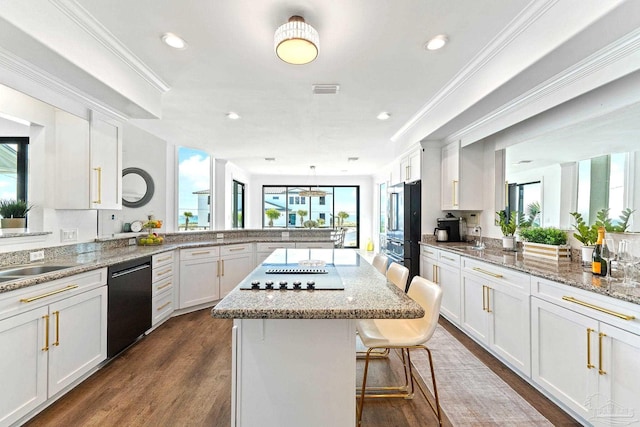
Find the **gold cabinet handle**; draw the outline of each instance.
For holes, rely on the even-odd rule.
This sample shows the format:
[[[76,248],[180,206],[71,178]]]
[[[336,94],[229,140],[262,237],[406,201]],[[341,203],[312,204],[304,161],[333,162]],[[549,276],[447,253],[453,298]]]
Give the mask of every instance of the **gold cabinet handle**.
[[[595,330],[590,328],[587,328],[587,369],[591,369],[595,367],[596,366],[591,363],[591,342],[590,338],[591,332],[595,332]]]
[[[486,301],[485,290],[486,286],[484,284],[482,287],[482,310],[485,311],[486,311]]]
[[[168,260],[172,258],[171,256],[169,256],[162,258],[158,258],[157,262],[160,263]]]
[[[486,308],[487,313],[491,313],[492,311],[490,308],[490,292],[491,288],[488,286],[486,286],[486,291],[487,295],[486,300],[486,304],[487,310]]]
[[[229,250],[230,252],[235,251],[243,251],[247,249],[244,247],[240,247],[242,248],[230,248]]]
[[[55,311],[52,313],[55,317],[55,342],[52,343],[53,346],[59,346],[59,325],[60,313],[59,311]]]
[[[205,255],[210,253],[210,251],[201,251],[197,252],[192,252],[191,254],[192,256],[201,255]]]
[[[623,314],[601,307],[597,306],[570,296],[563,296],[562,299],[563,300],[570,302],[605,313],[627,321],[634,320],[636,316]]]
[[[221,276],[224,276],[224,260],[221,260],[222,270]]]
[[[457,192],[458,182],[457,180],[453,180],[452,183],[452,205],[454,206],[458,206],[457,199]]]
[[[602,369],[603,364],[602,359],[603,359],[602,354],[602,345],[603,337],[607,337],[605,336],[607,335],[601,332],[599,334],[599,362],[598,371],[599,375],[605,375],[607,372]]]
[[[220,277],[221,276],[220,271],[221,271],[220,262],[219,260],[216,261],[217,265],[216,272],[216,277]]]
[[[45,343],[43,349],[42,347],[42,351],[48,351],[49,349],[49,315],[45,315],[41,317],[45,320]]]
[[[433,265],[432,266],[432,274],[434,283],[438,284],[437,277],[437,268],[435,264]]]
[[[72,289],[78,288],[78,285],[69,285],[64,288],[53,291],[33,297],[20,299],[21,304],[22,303],[28,303],[60,293],[65,292]]]
[[[98,199],[93,201],[93,203],[97,204],[101,204],[101,199],[102,179],[102,168],[100,167],[93,168],[97,173],[98,194]]]
[[[508,189],[509,185],[508,181],[505,181],[505,192],[504,201],[505,207],[507,207],[509,203],[508,202]]]
[[[457,261],[455,259],[444,256],[442,256],[442,258],[453,262]]]
[[[158,276],[161,276],[166,274],[172,272],[172,269],[170,268],[168,269],[157,273]]]
[[[429,255],[434,255],[434,253],[427,250],[424,250],[423,252]]]
[[[478,267],[474,267],[473,270],[496,278],[502,278],[503,276],[499,274],[488,271]]]
[[[169,282],[163,285],[158,287],[157,290],[161,290],[166,288],[172,285],[172,282]]]
[[[172,301],[169,301],[167,302],[161,306],[157,308],[157,311],[160,311],[165,308],[172,303],[170,302]]]

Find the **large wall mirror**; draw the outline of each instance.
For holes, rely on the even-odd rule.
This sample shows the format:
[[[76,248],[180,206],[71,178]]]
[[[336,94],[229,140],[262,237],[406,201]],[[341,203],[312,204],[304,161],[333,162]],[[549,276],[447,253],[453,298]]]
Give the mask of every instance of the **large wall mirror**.
[[[122,176],[122,202],[125,207],[136,208],[146,205],[152,198],[155,190],[153,180],[150,174],[139,168],[131,167],[123,169]]]
[[[640,102],[595,118],[584,120],[537,136],[506,148],[505,163],[505,178],[508,182],[509,205],[526,213],[529,204],[537,199],[542,211],[540,220],[541,225],[567,228],[573,223],[568,212],[579,211],[589,224],[595,222],[596,212],[604,208],[610,208],[610,218],[616,220],[625,208],[640,210],[640,128]],[[629,231],[640,231],[640,215],[637,211],[632,217]]]

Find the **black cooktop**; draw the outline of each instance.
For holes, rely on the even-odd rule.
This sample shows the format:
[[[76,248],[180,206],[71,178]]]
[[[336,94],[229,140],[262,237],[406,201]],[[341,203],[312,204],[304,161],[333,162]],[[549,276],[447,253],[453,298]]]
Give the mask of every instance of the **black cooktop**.
[[[285,265],[279,264],[275,265],[263,264],[255,270],[252,275],[244,280],[240,285],[240,289],[245,290],[264,290],[283,291],[287,290],[302,291],[329,290],[344,290],[344,286],[340,277],[334,265],[328,264],[321,267],[315,267],[295,265]]]

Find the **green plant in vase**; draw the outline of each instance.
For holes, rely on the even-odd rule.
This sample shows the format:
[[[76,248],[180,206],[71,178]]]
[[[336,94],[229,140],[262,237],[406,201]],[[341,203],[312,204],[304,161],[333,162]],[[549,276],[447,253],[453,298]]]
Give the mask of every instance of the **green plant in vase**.
[[[515,237],[514,235],[517,229],[517,222],[518,214],[516,211],[512,211],[508,217],[505,210],[501,211],[497,211],[496,214],[498,217],[498,223],[501,229],[503,236],[502,241],[503,249],[508,250],[515,250]]]

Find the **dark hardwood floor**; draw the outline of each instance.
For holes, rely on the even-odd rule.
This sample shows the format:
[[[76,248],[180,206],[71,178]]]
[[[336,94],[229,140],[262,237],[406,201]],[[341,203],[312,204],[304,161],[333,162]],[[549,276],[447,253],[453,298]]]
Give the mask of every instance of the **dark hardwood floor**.
[[[207,309],[170,319],[157,330],[132,347],[26,424],[31,426],[228,426],[230,422],[231,348],[231,320],[212,319]],[[417,391],[414,400],[396,399],[366,399],[362,425],[372,427],[406,426],[411,427],[438,425],[436,418],[422,395]],[[491,356],[446,321],[442,325],[506,381],[555,425],[578,425],[525,382],[505,368]],[[397,355],[393,354],[390,360],[376,360],[370,368],[370,385],[392,381],[401,382],[401,371]],[[358,363],[358,381],[361,381],[363,363]],[[445,418],[444,426],[452,426]]]

